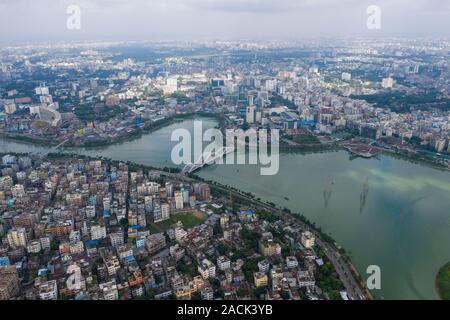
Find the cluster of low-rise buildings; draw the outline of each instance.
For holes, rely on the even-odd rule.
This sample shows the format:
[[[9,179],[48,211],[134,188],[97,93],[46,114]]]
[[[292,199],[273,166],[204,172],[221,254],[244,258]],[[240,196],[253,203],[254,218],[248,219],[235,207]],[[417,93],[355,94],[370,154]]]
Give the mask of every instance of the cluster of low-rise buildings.
[[[273,216],[270,222],[260,217],[255,208],[244,205],[234,213],[229,198],[223,195],[213,196],[209,184],[193,181],[187,182],[184,176],[165,176],[163,172],[142,169],[132,170],[125,163],[83,158],[48,158],[40,156],[16,155],[2,155],[0,183],[0,299],[167,299],[230,299],[258,297],[269,299],[323,298],[323,292],[313,279],[321,260],[314,250],[314,234],[299,227],[293,219],[286,220]]]
[[[449,126],[449,74],[447,57],[448,43],[429,41],[420,46],[407,40],[394,39],[376,43],[362,40],[344,41],[329,53],[312,46],[302,58],[282,59],[266,57],[258,59],[257,52],[276,48],[277,52],[289,54],[292,45],[270,43],[254,45],[233,42],[200,44],[199,48],[228,49],[240,60],[236,62],[220,54],[203,58],[191,58],[187,56],[166,57],[158,62],[141,61],[129,58],[115,62],[99,50],[80,47],[81,53],[58,58],[58,46],[49,51],[44,50],[35,64],[28,57],[23,67],[13,67],[14,57],[7,48],[2,68],[5,80],[13,83],[33,70],[50,69],[60,71],[60,77],[38,85],[34,90],[17,88],[2,92],[0,122],[0,131],[11,136],[20,136],[38,140],[63,142],[77,145],[109,142],[136,134],[143,129],[150,128],[160,121],[179,115],[206,112],[227,115],[228,126],[244,125],[279,128],[290,134],[306,129],[319,135],[330,135],[344,131],[374,140],[385,138],[387,145],[403,148],[417,149],[422,147],[437,152],[448,153],[450,147]],[[399,97],[397,102],[386,105],[382,103],[370,103],[370,96],[385,97]],[[64,76],[68,70],[77,73],[83,69],[82,76],[66,80]],[[240,56],[242,51],[255,50],[255,57]],[[430,60],[422,59],[424,47],[430,49]],[[420,99],[434,94],[434,99]],[[410,144],[411,139],[419,143]]]

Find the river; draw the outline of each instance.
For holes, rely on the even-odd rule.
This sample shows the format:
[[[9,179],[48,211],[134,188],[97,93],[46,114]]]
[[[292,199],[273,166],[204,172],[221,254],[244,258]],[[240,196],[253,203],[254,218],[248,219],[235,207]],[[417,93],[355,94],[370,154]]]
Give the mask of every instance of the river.
[[[301,213],[328,233],[351,254],[352,260],[364,278],[368,266],[377,264],[381,269],[381,290],[373,290],[376,297],[388,299],[437,299],[434,283],[436,273],[450,258],[450,173],[389,156],[382,155],[375,159],[351,159],[346,151],[304,154],[281,154],[280,159],[280,170],[276,176],[261,176],[258,165],[218,165],[207,167],[198,172],[199,176],[250,192],[263,199]],[[174,143],[170,143],[170,135],[174,129],[182,127],[193,130],[193,120],[186,120],[145,135],[138,139],[95,149],[74,148],[66,151],[93,156],[102,156],[118,160],[126,160],[159,167],[172,166],[170,155]],[[0,149],[4,152],[49,152],[45,147],[9,141],[0,138]],[[215,126],[216,122],[211,119],[203,119],[203,129]]]

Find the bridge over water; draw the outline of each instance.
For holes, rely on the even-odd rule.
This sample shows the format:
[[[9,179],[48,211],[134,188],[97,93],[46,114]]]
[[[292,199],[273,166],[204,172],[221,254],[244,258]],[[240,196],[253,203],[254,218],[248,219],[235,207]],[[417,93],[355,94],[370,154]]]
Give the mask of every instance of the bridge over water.
[[[183,169],[182,174],[191,173],[201,168],[206,165],[210,165],[214,163],[217,159],[224,157],[225,155],[229,153],[234,152],[234,148],[232,147],[222,147],[221,149],[217,150],[216,149],[213,155],[211,152],[204,152],[195,163],[186,164]]]

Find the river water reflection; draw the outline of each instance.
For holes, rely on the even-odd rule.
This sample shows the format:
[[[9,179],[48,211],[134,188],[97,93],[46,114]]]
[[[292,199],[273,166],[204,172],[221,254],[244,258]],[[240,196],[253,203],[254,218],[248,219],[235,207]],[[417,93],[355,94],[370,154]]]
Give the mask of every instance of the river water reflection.
[[[280,170],[276,176],[261,176],[258,165],[219,165],[207,167],[198,172],[199,176],[250,192],[263,199],[301,213],[331,235],[351,254],[354,263],[363,276],[368,265],[379,265],[382,273],[382,290],[373,292],[376,296],[391,299],[438,299],[434,286],[435,276],[441,266],[450,260],[450,173],[384,155],[376,159],[350,159],[345,151],[334,152],[307,154],[282,154],[280,158]],[[126,160],[159,167],[172,166],[170,155],[174,143],[169,142],[173,130],[180,127],[193,129],[193,120],[186,120],[181,123],[169,126],[131,141],[89,150],[83,148],[71,149],[66,151],[93,156],[102,156],[118,160]],[[0,149],[4,152],[49,152],[47,148],[0,139]],[[216,122],[210,119],[203,119],[204,129],[215,126]]]

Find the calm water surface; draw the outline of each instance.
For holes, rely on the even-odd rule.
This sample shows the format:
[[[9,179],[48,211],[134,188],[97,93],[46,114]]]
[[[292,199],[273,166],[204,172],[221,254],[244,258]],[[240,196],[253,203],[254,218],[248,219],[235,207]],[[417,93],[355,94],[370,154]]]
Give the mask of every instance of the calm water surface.
[[[332,236],[351,254],[354,263],[364,277],[368,265],[379,265],[382,273],[382,289],[374,292],[378,297],[389,299],[438,299],[434,286],[434,278],[440,267],[450,260],[450,173],[387,156],[381,156],[377,159],[359,159],[351,160],[345,151],[311,154],[281,154],[279,174],[272,176],[261,176],[257,165],[218,165],[205,168],[198,173],[201,177],[248,191],[265,200],[287,207],[293,211],[300,212]],[[135,140],[95,149],[76,148],[66,151],[93,156],[103,156],[118,160],[126,160],[153,166],[173,166],[170,160],[170,153],[175,143],[170,143],[170,136],[173,130],[180,127],[193,129],[193,120],[187,120],[182,123],[169,126]],[[47,148],[0,139],[0,150],[12,152],[48,152]],[[204,128],[214,127],[217,122],[209,119],[203,119]]]

